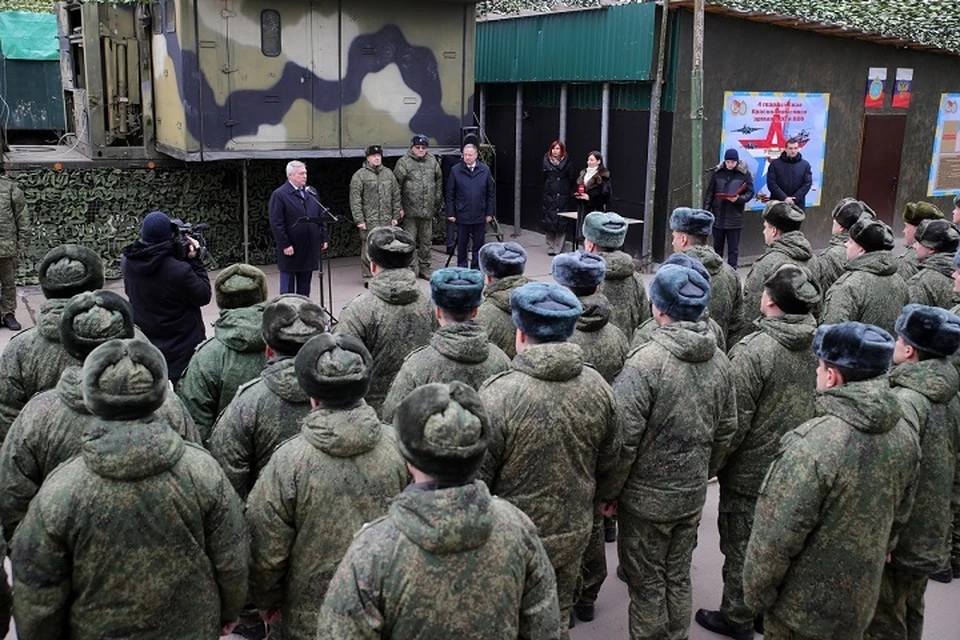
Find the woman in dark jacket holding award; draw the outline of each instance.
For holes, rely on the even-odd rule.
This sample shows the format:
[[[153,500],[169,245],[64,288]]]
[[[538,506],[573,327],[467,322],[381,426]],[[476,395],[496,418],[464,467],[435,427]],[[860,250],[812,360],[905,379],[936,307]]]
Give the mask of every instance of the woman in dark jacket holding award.
[[[715,168],[704,198],[704,208],[714,214],[715,218],[713,229],[714,249],[722,258],[725,243],[728,251],[727,262],[734,268],[738,267],[739,244],[743,224],[745,204],[754,198],[753,176],[741,160],[736,149],[727,149],[724,156],[724,161]]]
[[[577,228],[578,238],[582,238],[582,228],[583,220],[587,214],[596,211],[605,211],[611,199],[612,193],[612,187],[610,179],[610,173],[604,165],[602,156],[599,151],[592,151],[587,155],[587,168],[580,172],[577,182],[577,191],[574,197],[579,200]]]
[[[575,171],[562,141],[553,141],[543,159],[544,188],[543,213],[543,227],[546,240],[548,255],[553,256],[562,252],[568,221],[557,214],[573,210],[573,198],[576,179]]]

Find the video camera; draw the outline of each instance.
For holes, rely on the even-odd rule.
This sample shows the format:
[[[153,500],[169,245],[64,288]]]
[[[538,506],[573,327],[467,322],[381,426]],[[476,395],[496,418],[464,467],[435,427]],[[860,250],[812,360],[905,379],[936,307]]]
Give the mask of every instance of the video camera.
[[[196,250],[196,257],[201,260],[205,258],[207,253],[207,241],[203,234],[209,228],[207,224],[201,223],[195,224],[185,223],[179,219],[172,219],[171,223],[174,229],[174,254],[177,259],[184,260],[188,258],[192,245],[187,238],[192,238],[197,241],[199,245]]]

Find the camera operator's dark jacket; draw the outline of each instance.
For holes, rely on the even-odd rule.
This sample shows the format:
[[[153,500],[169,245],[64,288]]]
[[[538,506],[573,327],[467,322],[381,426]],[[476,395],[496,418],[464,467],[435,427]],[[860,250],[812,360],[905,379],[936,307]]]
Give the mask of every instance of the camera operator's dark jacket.
[[[139,240],[124,249],[121,264],[125,292],[133,308],[134,322],[163,354],[167,362],[169,378],[175,382],[180,378],[197,345],[206,338],[200,308],[211,301],[211,286],[207,272],[199,259],[178,260],[174,255],[174,240],[153,244],[146,244]]]

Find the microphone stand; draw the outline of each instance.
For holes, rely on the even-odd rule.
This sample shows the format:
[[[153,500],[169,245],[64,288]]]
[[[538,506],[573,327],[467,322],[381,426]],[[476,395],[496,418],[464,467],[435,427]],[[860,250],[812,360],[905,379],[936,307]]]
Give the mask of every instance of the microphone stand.
[[[339,323],[333,312],[332,273],[330,252],[328,250],[323,253],[319,261],[318,277],[319,287],[319,301],[321,307],[329,318],[329,329]],[[322,226],[327,223],[339,223],[340,219],[318,200],[316,189],[308,185],[303,192],[317,204],[321,212],[321,217],[304,216],[295,221],[294,226],[302,223]],[[326,262],[326,269],[324,269],[324,258]],[[327,305],[327,299],[329,299],[329,309]]]

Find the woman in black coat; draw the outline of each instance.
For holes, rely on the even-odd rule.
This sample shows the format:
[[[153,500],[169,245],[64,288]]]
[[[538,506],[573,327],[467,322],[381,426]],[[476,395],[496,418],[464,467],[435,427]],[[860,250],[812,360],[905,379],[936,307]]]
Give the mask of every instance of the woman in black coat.
[[[595,211],[605,211],[612,197],[612,187],[610,179],[610,173],[604,165],[602,156],[599,151],[594,150],[589,153],[587,159],[587,168],[581,171],[577,180],[577,192],[575,196],[579,201],[577,230],[578,238],[582,237],[582,228],[583,220],[588,213]]]
[[[567,220],[557,215],[561,212],[573,210],[573,199],[575,179],[575,172],[563,142],[557,140],[552,142],[543,159],[544,189],[543,204],[543,227],[546,240],[548,255],[552,256],[562,252],[567,228]]]

